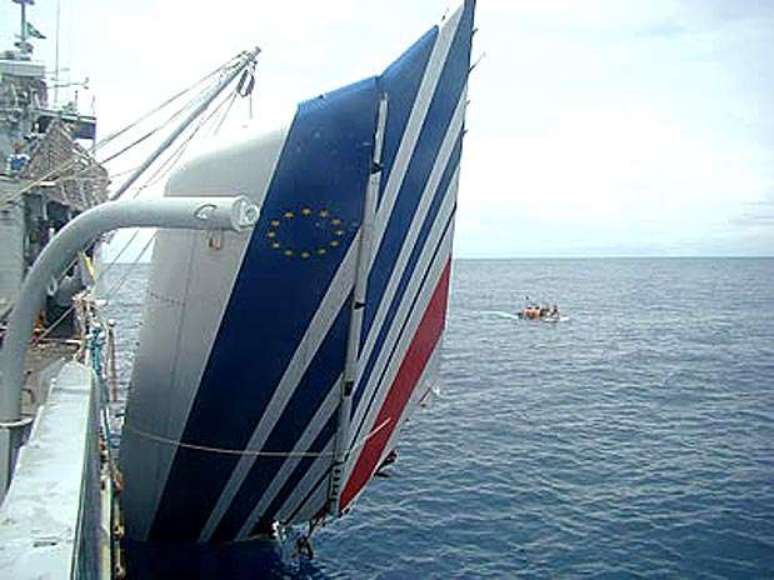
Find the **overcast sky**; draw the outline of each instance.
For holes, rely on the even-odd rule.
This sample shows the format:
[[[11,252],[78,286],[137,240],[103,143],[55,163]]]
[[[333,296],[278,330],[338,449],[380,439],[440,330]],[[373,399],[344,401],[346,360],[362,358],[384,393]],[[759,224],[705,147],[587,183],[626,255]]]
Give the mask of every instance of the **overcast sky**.
[[[478,0],[474,58],[487,53],[472,75],[455,246],[458,257],[649,255],[774,255],[774,1],[548,1]],[[447,0],[235,1],[231,2],[62,0],[62,66],[69,67],[71,79],[90,77],[102,135],[122,125],[246,47],[261,45],[254,114],[266,121],[283,101],[295,102],[379,72],[446,12]],[[52,40],[37,42],[37,55],[53,65],[56,0],[37,0],[29,19]],[[0,6],[0,34],[8,40],[16,25],[18,6],[6,0]],[[241,104],[234,109],[236,129],[247,120],[247,108]],[[92,96],[81,93],[81,102],[87,109]]]

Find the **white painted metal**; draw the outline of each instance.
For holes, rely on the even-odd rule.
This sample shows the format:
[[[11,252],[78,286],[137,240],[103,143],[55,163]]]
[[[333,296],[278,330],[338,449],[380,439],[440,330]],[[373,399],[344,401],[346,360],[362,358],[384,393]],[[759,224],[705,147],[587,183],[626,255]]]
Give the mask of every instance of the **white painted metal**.
[[[89,438],[96,436],[96,431],[90,422],[96,389],[92,387],[93,375],[91,369],[79,363],[69,362],[62,369],[54,381],[48,400],[41,409],[29,442],[21,449],[15,476],[8,491],[7,499],[0,509],[0,577],[21,579],[44,578],[72,578],[78,565],[79,545],[78,531],[83,517],[82,509],[83,485],[89,484],[87,476],[88,462],[93,460]]]
[[[380,100],[374,142],[372,168],[367,187],[359,244],[357,268],[349,328],[345,365],[340,387],[340,401],[337,430],[335,437],[334,460],[331,475],[329,497],[329,513],[335,514],[338,510],[339,497],[344,483],[342,479],[348,452],[352,398],[358,370],[358,359],[368,280],[370,269],[375,216],[382,173],[381,161],[388,106],[386,94]]]
[[[224,233],[217,250],[212,247],[205,232],[170,230],[157,235],[138,350],[136,354],[131,382],[134,396],[129,396],[126,419],[139,429],[145,429],[172,440],[180,439],[253,232]],[[290,107],[279,115],[254,123],[244,135],[227,136],[208,142],[205,149],[184,164],[170,178],[164,195],[174,197],[194,189],[205,195],[214,195],[231,188],[243,193],[259,206],[263,204],[295,114],[295,107]],[[175,455],[175,448],[146,438],[133,437],[128,431],[124,436],[120,456],[125,483],[122,499],[126,516],[127,535],[135,539],[146,538],[155,514]]]

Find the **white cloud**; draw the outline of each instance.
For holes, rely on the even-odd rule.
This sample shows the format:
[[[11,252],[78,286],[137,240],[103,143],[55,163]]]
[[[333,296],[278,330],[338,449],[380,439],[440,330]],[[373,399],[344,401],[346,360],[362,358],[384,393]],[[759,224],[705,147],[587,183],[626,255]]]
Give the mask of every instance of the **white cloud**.
[[[655,2],[479,0],[474,54],[488,54],[472,75],[456,246],[461,255],[492,255],[653,252],[764,253],[771,239],[763,226],[742,225],[738,218],[750,213],[748,203],[774,198],[774,75],[769,55],[774,39],[774,9],[765,4],[660,0]],[[169,0],[165,2],[76,0],[63,4],[65,22],[64,63],[73,67],[72,77],[91,76],[103,131],[113,130],[238,51],[257,43],[263,47],[256,91],[256,114],[267,116],[284,101],[297,101],[378,72],[435,22],[448,3],[444,0],[425,2],[367,0],[255,2],[242,1],[219,5]],[[40,4],[30,14],[34,23],[53,37],[54,9]],[[7,39],[14,5],[1,5],[0,31]],[[235,124],[244,122],[247,107],[239,105]],[[53,42],[41,52],[53,62]]]

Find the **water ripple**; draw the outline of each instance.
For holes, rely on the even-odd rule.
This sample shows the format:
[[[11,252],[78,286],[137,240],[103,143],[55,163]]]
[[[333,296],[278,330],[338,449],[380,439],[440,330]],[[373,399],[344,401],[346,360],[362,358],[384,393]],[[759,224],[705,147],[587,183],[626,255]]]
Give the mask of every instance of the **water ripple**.
[[[771,577],[774,562],[774,260],[588,260],[456,262],[444,353],[442,394],[407,428],[391,478],[375,480],[348,516],[323,529],[316,538],[317,558],[310,563],[290,562],[276,575],[294,577],[364,578],[643,577]],[[519,321],[515,315],[525,294],[557,302],[571,319],[553,325]]]

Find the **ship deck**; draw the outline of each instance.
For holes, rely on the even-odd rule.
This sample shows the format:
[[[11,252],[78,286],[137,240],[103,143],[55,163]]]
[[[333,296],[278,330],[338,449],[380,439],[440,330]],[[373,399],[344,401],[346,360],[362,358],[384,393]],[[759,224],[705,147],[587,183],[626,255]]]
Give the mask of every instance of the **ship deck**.
[[[25,366],[26,376],[22,399],[22,416],[34,416],[39,406],[45,402],[48,396],[50,380],[54,377],[63,364],[73,358],[80,348],[80,342],[76,340],[44,340],[30,348],[27,354]]]

